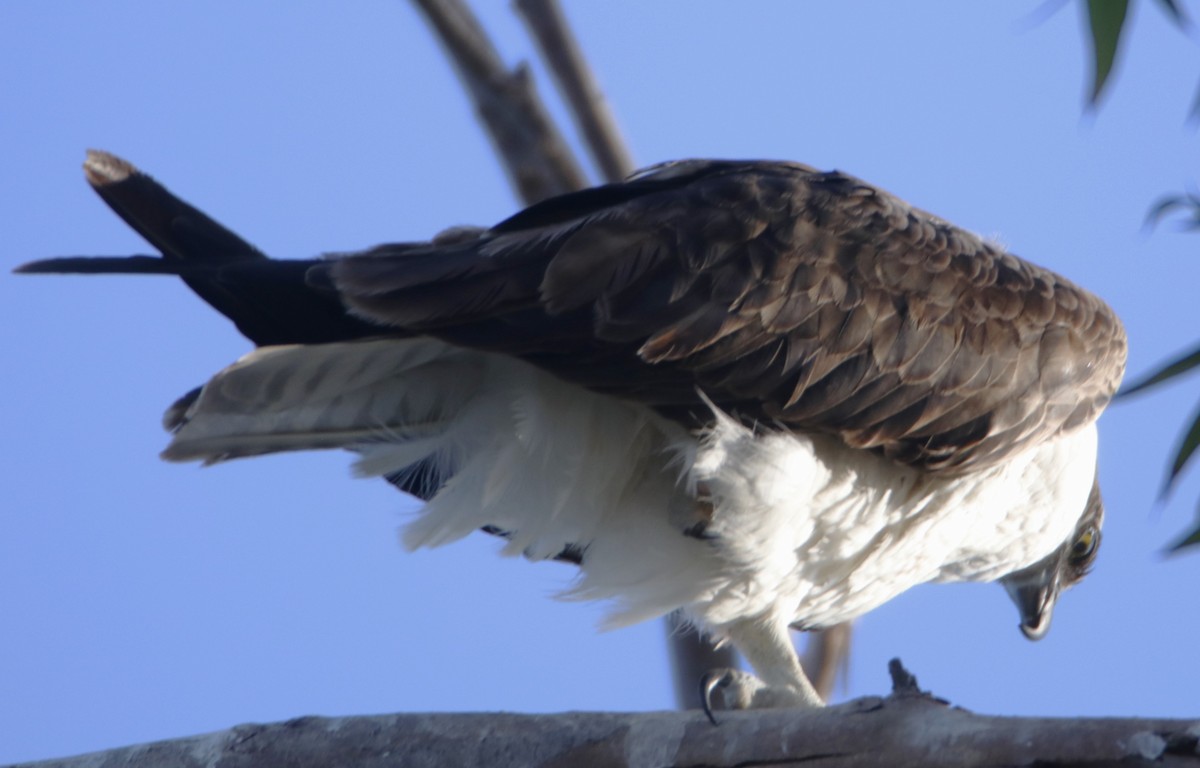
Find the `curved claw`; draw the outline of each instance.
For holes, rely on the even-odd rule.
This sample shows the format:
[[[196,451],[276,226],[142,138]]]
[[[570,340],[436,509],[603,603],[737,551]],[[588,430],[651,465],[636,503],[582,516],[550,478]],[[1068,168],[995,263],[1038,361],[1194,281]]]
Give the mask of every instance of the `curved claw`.
[[[717,688],[727,686],[731,681],[730,669],[713,669],[705,673],[700,680],[700,695],[703,712],[714,726],[718,725],[712,705],[712,694]]]

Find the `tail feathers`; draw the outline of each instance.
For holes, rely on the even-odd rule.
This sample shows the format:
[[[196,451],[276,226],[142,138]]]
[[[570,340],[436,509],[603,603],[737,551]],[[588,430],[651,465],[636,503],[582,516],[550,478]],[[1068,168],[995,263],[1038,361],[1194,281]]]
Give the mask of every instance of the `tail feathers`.
[[[166,274],[179,276],[193,291],[237,326],[238,330],[258,346],[331,343],[380,335],[380,327],[349,315],[334,290],[310,282],[307,272],[325,262],[270,259],[247,241],[174,194],[128,162],[111,154],[90,150],[84,168],[88,182],[107,205],[151,245],[162,253],[162,257],[140,255],[128,257],[71,257],[34,261],[15,270],[27,274],[71,273],[82,274]]]
[[[97,150],[89,150],[84,165],[86,180],[109,207],[150,244],[162,252],[166,259],[214,264],[242,262],[267,259],[258,249],[198,209],[173,194],[165,187],[127,161],[109,153]],[[200,289],[201,296],[209,300]]]
[[[269,261],[267,257],[251,244],[206,214],[175,195],[168,189],[124,159],[103,151],[89,150],[84,165],[86,179],[93,189],[113,211],[152,246],[163,254],[163,261],[212,266],[240,263]],[[259,297],[246,295],[235,286],[204,276],[195,276],[179,272],[185,283],[201,298],[235,323],[241,331],[258,345],[294,342],[302,340],[281,338],[268,311],[256,306]]]
[[[472,396],[479,380],[476,361],[433,340],[382,340],[307,346],[265,347],[252,353],[213,377],[192,400],[186,397],[168,412],[167,424],[175,427],[173,440],[162,455],[170,461],[203,461],[206,465],[229,459],[293,450],[352,448],[378,442],[407,442],[431,435]]]

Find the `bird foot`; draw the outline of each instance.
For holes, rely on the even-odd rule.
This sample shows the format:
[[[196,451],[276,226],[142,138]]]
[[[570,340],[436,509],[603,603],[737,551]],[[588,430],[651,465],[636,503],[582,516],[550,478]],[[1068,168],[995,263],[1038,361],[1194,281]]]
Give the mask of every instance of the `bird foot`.
[[[753,675],[738,669],[718,668],[708,672],[701,679],[701,698],[703,710],[711,722],[717,725],[714,710],[790,708],[817,708],[825,705],[813,691],[787,686],[769,685]],[[720,705],[714,708],[714,693]]]

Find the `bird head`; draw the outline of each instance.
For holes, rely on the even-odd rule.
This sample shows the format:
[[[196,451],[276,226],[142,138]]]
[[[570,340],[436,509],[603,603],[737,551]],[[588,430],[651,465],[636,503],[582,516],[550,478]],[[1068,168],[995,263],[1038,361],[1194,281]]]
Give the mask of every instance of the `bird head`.
[[[1027,639],[1040,640],[1048,630],[1054,607],[1061,592],[1082,580],[1092,567],[1098,552],[1104,515],[1104,508],[1097,480],[1094,484],[1083,511],[1070,537],[1044,559],[999,579],[1019,610],[1021,621],[1019,628]]]

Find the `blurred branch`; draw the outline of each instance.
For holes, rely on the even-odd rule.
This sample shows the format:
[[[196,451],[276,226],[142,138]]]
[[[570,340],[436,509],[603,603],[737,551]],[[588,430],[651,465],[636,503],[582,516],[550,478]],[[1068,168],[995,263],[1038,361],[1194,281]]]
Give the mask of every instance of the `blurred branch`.
[[[414,0],[415,5],[422,11],[448,54],[468,92],[514,187],[525,204],[586,187],[588,181],[562,135],[549,117],[537,95],[527,67],[523,65],[509,71],[472,11],[460,0]]]
[[[698,709],[701,703],[700,692],[701,678],[711,669],[738,667],[738,659],[735,650],[729,645],[718,648],[679,618],[676,613],[663,620],[668,633],[668,646],[676,706],[680,709]]]
[[[563,136],[550,119],[524,65],[510,73],[481,24],[463,0],[413,0],[429,22],[457,70],[520,198],[527,204],[587,186],[587,181]],[[516,0],[516,5],[567,102],[593,159],[608,181],[620,180],[633,170],[632,158],[596,80],[556,0]],[[695,632],[668,618],[667,625],[677,706],[684,709],[698,707],[698,682],[709,669],[737,666],[736,653],[729,647],[718,649]],[[812,632],[805,661],[818,693],[828,698],[849,646],[849,627],[844,627],[831,638]]]
[[[634,171],[634,162],[597,80],[588,64],[557,0],[515,0],[515,6],[538,46],[540,53],[567,103],[593,160],[607,181],[619,181]],[[682,626],[675,617],[667,619],[673,681],[677,706],[686,709],[698,706],[698,683],[707,670],[737,666],[737,654],[731,647],[716,648],[696,632]],[[839,673],[845,669],[851,636],[850,624],[810,633],[803,664],[818,693],[828,701]]]
[[[516,0],[515,6],[526,24],[570,109],[595,163],[607,181],[619,181],[634,171],[632,156],[621,135],[611,110],[591,69],[587,64],[557,0]]]
[[[524,66],[514,75],[508,73],[496,49],[475,16],[461,0],[414,0],[430,23],[455,66],[471,97],[517,192],[526,204],[587,186],[587,182],[576,160],[542,105]],[[677,705],[683,709],[699,707],[698,686],[701,676],[709,669],[737,665],[732,649],[716,649],[693,631],[677,627],[671,619],[667,622]],[[539,28],[560,46],[571,45],[575,81],[592,83],[593,93],[599,93],[571,35],[565,29],[555,32],[549,28],[566,24],[560,12],[548,17],[535,6],[521,11],[539,18]],[[625,147],[610,119],[607,127],[599,131],[596,140],[605,142],[609,150],[592,149],[594,154],[607,153],[618,163],[629,161],[620,157]],[[602,109],[572,100],[572,108],[598,114]],[[618,178],[627,174],[619,167]],[[593,138],[584,131],[590,145]]]
[[[808,643],[801,658],[802,667],[819,695],[828,702],[834,689],[839,674],[844,674],[847,668],[852,636],[852,623],[846,622],[808,633]]]

